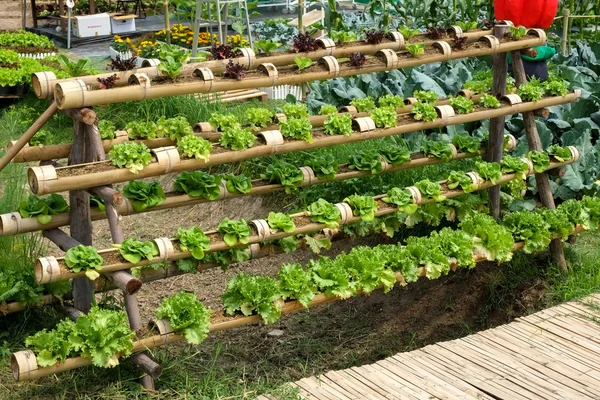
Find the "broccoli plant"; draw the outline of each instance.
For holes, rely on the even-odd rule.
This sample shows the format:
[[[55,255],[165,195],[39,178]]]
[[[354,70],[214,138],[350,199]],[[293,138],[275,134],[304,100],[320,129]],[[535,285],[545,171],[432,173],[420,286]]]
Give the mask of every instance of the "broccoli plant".
[[[159,181],[156,180],[151,182],[139,181],[131,181],[123,187],[123,196],[131,201],[132,208],[137,212],[142,212],[148,208],[155,207],[163,203],[166,197]]]
[[[501,102],[494,96],[490,94],[485,94],[487,95],[482,96],[480,100],[480,105],[481,105],[486,108],[493,109],[497,109],[501,107]]]
[[[141,170],[152,162],[152,156],[149,148],[145,144],[136,142],[126,142],[124,143],[115,144],[109,152],[109,156],[113,165],[119,168],[125,167],[135,174],[138,174]]]
[[[465,97],[461,96],[457,96],[449,98],[449,105],[459,114],[468,114],[472,112],[474,105],[473,101]]]
[[[177,149],[179,153],[187,157],[191,158],[200,159],[205,161],[209,161],[210,154],[212,147],[211,143],[207,140],[201,137],[192,135],[188,135],[180,139],[177,143]]]
[[[397,115],[394,107],[389,106],[387,107],[381,107],[373,109],[370,113],[371,117],[378,128],[391,128],[397,126]]]
[[[100,275],[97,271],[101,271],[103,264],[103,258],[98,253],[95,247],[91,246],[79,245],[69,249],[66,253],[64,259],[66,266],[74,272],[77,273],[83,271],[90,280],[96,280]]]
[[[218,226],[217,229],[218,232],[224,235],[224,240],[227,245],[231,247],[235,246],[238,242],[242,244],[248,244],[251,233],[251,230],[247,223],[244,219],[236,220],[232,220],[228,218],[224,218]]]
[[[280,122],[281,130],[281,134],[285,137],[304,141],[311,144],[314,140],[311,133],[312,131],[312,125],[308,119],[304,118],[289,118]]]
[[[328,154],[322,154],[312,158],[309,163],[309,165],[312,169],[317,177],[324,180],[333,180],[337,173],[339,168],[338,163],[332,155]]]
[[[330,135],[339,135],[350,136],[353,134],[352,123],[352,118],[349,113],[339,114],[335,113],[335,114],[328,115],[324,122],[324,133]]]
[[[229,128],[225,129],[221,135],[219,140],[219,144],[225,148],[228,148],[236,151],[240,151],[245,150],[253,146],[257,138],[249,129],[242,128],[239,126]]]
[[[200,197],[209,200],[215,200],[219,197],[220,193],[221,178],[216,175],[211,175],[203,171],[197,171],[191,172],[183,171],[176,179],[174,185],[174,189],[176,192],[185,193],[191,197]]]
[[[411,109],[411,113],[416,121],[420,121],[429,122],[435,121],[438,117],[438,115],[434,105],[428,103],[416,102]]]

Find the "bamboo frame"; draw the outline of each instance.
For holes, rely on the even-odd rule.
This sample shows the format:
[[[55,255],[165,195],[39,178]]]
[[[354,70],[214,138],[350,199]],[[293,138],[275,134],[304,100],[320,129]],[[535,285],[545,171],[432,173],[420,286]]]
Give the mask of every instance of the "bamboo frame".
[[[175,250],[174,241],[166,238],[155,239],[160,251],[159,257],[149,260],[143,260],[136,264],[123,261],[103,266],[100,272],[104,274],[116,271],[168,261],[173,261],[191,257],[191,253],[187,251]],[[75,273],[68,269],[64,262],[64,258],[42,257],[36,261],[34,269],[37,283],[42,284],[86,276],[84,272]],[[312,223],[298,227],[292,232],[277,232],[261,237],[254,232],[247,243],[251,245],[266,240],[277,240],[282,238],[321,231],[327,228],[326,224]],[[490,187],[500,185],[516,178],[516,174],[505,174],[495,185],[487,181],[479,184],[476,190],[486,189]],[[210,247],[205,253],[227,250],[231,248],[224,241],[216,240],[211,240]],[[571,152],[577,156],[563,163],[552,161],[548,170],[554,169],[577,162],[579,154],[576,148],[571,147]],[[117,249],[105,249],[97,251],[104,259],[115,256],[121,258]],[[375,212],[375,216],[379,217],[395,213],[397,209],[393,207],[386,207]],[[352,215],[341,220],[340,225],[348,224],[361,221],[361,217]],[[450,190],[442,194],[447,198],[454,198],[465,193],[461,190]],[[434,202],[434,200],[416,198],[415,204],[421,205]],[[307,217],[306,213],[291,214],[292,219]],[[385,195],[374,196],[375,201],[380,201]],[[204,232],[209,236],[216,231],[208,231]],[[533,171],[529,170],[527,175],[531,175]]]
[[[386,41],[376,45],[362,44],[348,44],[343,47],[323,48],[313,52],[295,53],[284,53],[280,52],[267,56],[250,57],[246,56],[233,58],[233,62],[242,64],[249,68],[254,68],[263,63],[271,63],[277,66],[294,64],[294,57],[306,57],[316,60],[327,55],[332,55],[338,58],[347,57],[350,53],[359,52],[369,55],[376,54],[379,50],[388,49],[399,51],[405,48],[404,37],[398,32],[393,32],[395,36],[399,35],[399,39]],[[41,99],[51,98],[54,94],[55,84],[81,79],[87,86],[98,88],[97,78],[107,78],[117,73],[118,79],[115,86],[126,86],[131,76],[137,73],[145,73],[150,79],[162,75],[156,67],[146,67],[123,72],[115,71],[115,72],[96,75],[85,76],[77,78],[59,79],[51,72],[43,72],[32,74],[32,86],[37,97]],[[189,74],[198,68],[209,68],[216,72],[222,72],[229,59],[225,60],[214,60],[184,65],[182,74]],[[470,42],[475,42],[484,36],[492,34],[492,30],[478,30],[462,34]],[[416,35],[421,39],[421,43],[425,45],[432,45],[434,41],[426,40],[425,35]],[[446,41],[452,41],[453,37],[440,39]]]
[[[36,217],[23,218],[17,211],[0,215],[0,236],[5,236],[51,229],[69,225],[70,217],[69,212],[54,215],[48,224],[40,224]],[[147,208],[140,212],[134,210],[131,201],[119,195],[120,201],[115,205],[120,215],[129,215],[197,204],[212,201],[203,198],[193,197],[183,194],[174,194],[167,194],[165,201],[158,206]],[[423,156],[394,167],[390,165],[383,169],[383,173],[389,173],[447,162],[440,159]],[[252,188],[248,194],[241,194],[225,191],[224,196],[220,196],[217,200],[253,195],[259,195],[284,190],[284,186],[277,184],[262,184]],[[373,175],[368,171],[351,171],[336,174],[334,180],[325,180],[314,177],[309,181],[302,182],[299,186],[305,186],[363,177]],[[482,148],[478,154],[456,153],[452,160],[460,160],[485,155],[487,148]],[[106,219],[106,213],[97,208],[91,208],[91,219],[94,221]],[[510,138],[506,151],[511,151],[516,145],[516,139],[511,135],[506,135]],[[253,182],[263,182],[261,179]]]
[[[371,139],[403,134],[416,131],[440,128],[445,126],[465,123],[514,114],[572,102],[578,99],[581,95],[581,89],[562,97],[549,97],[536,102],[526,102],[491,110],[478,111],[468,114],[463,114],[445,118],[439,118],[432,122],[414,122],[387,129],[377,129],[369,132],[355,133],[350,136],[336,135],[315,139],[313,143],[308,143],[300,141],[290,141],[281,145],[260,145],[244,151],[227,151],[212,155],[208,161],[192,159],[181,160],[173,164],[163,165],[155,162],[147,166],[136,175],[125,169],[118,169],[111,166],[110,161],[95,163],[109,168],[105,171],[80,175],[58,177],[57,172],[61,170],[72,170],[88,167],[93,164],[83,164],[72,167],[62,167],[58,169],[52,166],[33,167],[28,170],[28,178],[31,190],[35,194],[40,195],[76,189],[84,189],[94,186],[99,186],[162,175],[169,172],[178,172],[202,168],[254,158],[303,150],[307,150],[336,145],[357,142]]]
[[[27,145],[13,158],[12,162],[16,163],[36,161],[56,160],[57,159],[66,158],[70,152],[72,144],[66,143],[55,145],[45,145],[31,146]],[[113,145],[129,141],[143,143],[151,149],[168,146],[173,146],[177,143],[168,138],[152,139],[130,139],[125,131],[115,131],[115,139],[102,141],[105,152],[109,152]],[[210,141],[215,142],[219,140],[220,132],[213,131],[208,122],[199,122],[194,125],[195,135],[202,137]],[[322,127],[327,116],[319,115],[315,115],[308,118],[314,128]],[[483,95],[478,94],[474,95],[469,91],[460,90],[457,94],[471,99],[475,104],[479,101]],[[357,110],[340,112],[340,114],[349,113],[354,118],[365,117],[371,115],[366,112],[359,113]],[[411,112],[413,104],[409,104],[396,109],[397,114],[406,114]],[[272,124],[266,128],[253,129],[255,133],[269,130],[278,129],[278,125]],[[445,105],[449,104],[449,99],[440,99],[435,105]],[[8,150],[14,145],[15,141],[10,141],[7,147]]]
[[[63,109],[147,99],[189,94],[219,92],[237,89],[247,89],[265,86],[295,84],[318,80],[330,79],[333,75],[328,71],[312,72],[285,74],[280,73],[276,79],[268,76],[256,78],[247,78],[241,81],[228,79],[213,79],[204,81],[168,84],[147,87],[141,86],[122,87],[106,90],[89,90],[83,81],[73,81],[58,83],[55,88],[55,99],[59,109]],[[430,63],[502,53],[542,45],[547,40],[544,31],[533,29],[528,36],[520,40],[496,44],[488,38],[489,48],[484,49],[478,48],[455,52],[449,51],[449,45],[445,42],[437,42],[441,48],[446,48],[443,54],[418,57],[399,61],[397,65],[384,65],[362,67],[358,68],[354,67],[339,71],[335,76],[345,77],[374,72],[380,72],[393,69],[413,67]],[[531,39],[532,34],[537,37]]]
[[[12,353],[11,362],[13,377],[17,382],[32,380],[86,366],[91,365],[91,359],[80,357],[69,358],[63,363],[58,363],[50,367],[40,368],[35,360],[35,354],[29,350]],[[185,340],[183,336],[173,333],[160,334],[138,340],[134,343],[133,354]],[[222,331],[261,322],[262,318],[258,315],[244,316],[238,315],[210,325],[210,333]],[[285,302],[280,315],[292,314],[316,306],[336,301],[343,300],[335,296],[328,296],[319,292],[307,308],[295,300]],[[405,279],[400,273],[396,273],[396,281],[401,285],[406,285]],[[458,268],[455,260],[448,258],[451,271],[455,272]],[[524,246],[524,242],[516,242],[513,247],[513,252],[521,250]],[[474,253],[473,258],[476,263],[484,262],[488,260]],[[419,278],[425,277],[427,272],[425,267],[419,267]],[[582,226],[576,226],[572,234],[580,233],[586,231]],[[154,324],[153,328],[166,327],[164,323]]]

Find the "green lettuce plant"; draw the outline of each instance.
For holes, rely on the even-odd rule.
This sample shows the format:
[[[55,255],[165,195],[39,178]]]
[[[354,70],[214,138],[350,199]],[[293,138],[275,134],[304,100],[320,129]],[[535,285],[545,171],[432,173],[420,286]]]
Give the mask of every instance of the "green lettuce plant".
[[[330,135],[339,135],[350,136],[353,134],[352,123],[352,119],[351,115],[347,113],[341,114],[329,114],[324,122],[324,133]]]
[[[229,193],[247,194],[251,191],[252,187],[252,182],[250,178],[242,174],[239,175],[227,174],[222,176],[222,178],[226,183],[226,188]]]
[[[273,112],[265,108],[256,108],[248,108],[245,112],[245,116],[247,121],[255,128],[260,127],[266,128],[273,120],[273,116],[274,116]]]
[[[151,261],[154,257],[159,255],[159,251],[157,245],[152,241],[146,241],[142,242],[135,238],[129,238],[124,240],[121,244],[115,244],[114,247],[118,248],[121,255],[124,259],[131,263],[136,264],[140,262],[143,259]]]
[[[187,157],[192,158],[208,161],[212,147],[211,143],[207,140],[201,137],[197,136],[189,135],[190,136],[185,136],[178,141],[177,145],[177,149],[179,153]]]
[[[337,161],[332,155],[328,154],[321,154],[315,156],[309,161],[309,165],[312,169],[316,176],[320,179],[329,180],[333,180],[338,172],[339,166]]]
[[[271,229],[280,230],[284,232],[289,233],[293,232],[296,228],[295,224],[291,217],[283,213],[277,212],[270,212],[267,221]]]
[[[350,155],[348,167],[351,169],[355,169],[361,171],[370,171],[371,174],[380,174],[383,170],[381,157],[379,153],[372,151],[367,150],[354,153]]]
[[[204,252],[210,248],[210,240],[199,227],[192,227],[194,228],[187,229],[179,228],[175,238],[178,242],[179,246],[182,251],[189,251],[193,258],[197,260],[202,260],[206,256]]]
[[[345,198],[344,201],[350,205],[353,211],[353,215],[360,216],[363,221],[368,222],[372,221],[375,217],[375,213],[377,209],[377,204],[373,197],[369,196],[363,196],[355,194]]]
[[[248,316],[255,313],[261,316],[265,324],[275,323],[281,317],[282,299],[283,295],[277,281],[269,277],[259,276],[251,276],[246,273],[241,273],[228,281],[226,289],[222,296],[223,305],[227,314],[232,315],[239,311]]]
[[[266,180],[270,183],[275,183],[283,185],[287,194],[297,189],[300,184],[304,182],[304,176],[301,170],[295,167],[294,165],[281,160],[276,160],[268,165],[265,173],[261,174],[261,178]]]
[[[303,269],[301,265],[297,263],[288,263],[281,266],[278,276],[278,278],[283,299],[294,299],[299,301],[303,306],[308,307],[312,301],[317,291],[316,286],[312,279],[311,275]]]
[[[206,307],[200,302],[195,294],[183,292],[182,291],[177,294],[163,300],[160,306],[156,311],[156,317],[159,319],[164,319],[168,321],[174,332],[182,334],[187,342],[191,344],[197,345],[203,342],[208,335],[210,327],[210,309]]]
[[[87,277],[91,280],[96,280],[99,276],[98,271],[102,270],[103,260],[102,258],[98,253],[95,247],[91,246],[78,245],[69,249],[66,253],[64,259],[66,266],[75,273],[84,272]]]
[[[339,226],[339,222],[341,219],[341,214],[338,208],[324,199],[321,198],[316,201],[310,204],[307,209],[307,214],[311,219],[312,221],[325,224],[328,228],[333,229],[337,229]]]
[[[542,173],[547,170],[550,166],[550,159],[547,152],[539,151],[530,151],[527,156],[532,162],[536,173]]]
[[[128,168],[132,173],[136,174],[152,162],[152,156],[149,148],[145,144],[136,142],[126,142],[124,143],[115,144],[109,152],[109,157],[113,165],[119,168]]]
[[[42,198],[31,194],[27,199],[21,202],[18,210],[21,217],[24,218],[35,217],[40,224],[47,224],[52,220],[52,216],[63,213],[69,210],[69,206],[61,195],[54,193],[46,198]]]
[[[236,220],[232,220],[228,218],[224,218],[218,226],[217,229],[218,232],[224,235],[224,240],[227,245],[231,247],[235,246],[238,242],[242,244],[248,244],[251,233],[251,229],[244,219]]]
[[[496,184],[502,177],[501,165],[497,163],[481,161],[482,162],[476,162],[476,171],[483,180],[491,182],[492,184]]]
[[[415,183],[415,187],[419,190],[422,195],[424,200],[429,198],[433,199],[437,202],[441,202],[447,198],[441,194],[441,187],[439,182],[433,182],[427,179]]]
[[[389,190],[386,195],[382,200],[386,203],[394,204],[398,207],[398,211],[402,213],[410,215],[415,213],[418,209],[418,205],[414,204],[414,200],[412,195],[410,191],[406,189],[402,188],[394,187]]]
[[[304,141],[308,143],[312,143],[314,141],[311,133],[312,129],[312,126],[309,120],[305,118],[288,118],[280,123],[281,130],[281,134],[285,137]]]
[[[387,107],[381,107],[373,109],[370,113],[371,117],[378,128],[391,128],[397,126],[397,115],[394,107],[389,106]]]
[[[123,196],[131,201],[133,209],[137,212],[142,212],[148,208],[151,208],[159,205],[163,203],[166,197],[159,181],[146,182],[144,181],[131,181],[123,187]]]
[[[257,137],[248,129],[241,128],[239,125],[235,127],[231,127],[224,130],[220,137],[220,141],[219,142],[221,146],[237,151],[245,150],[253,146],[257,139]]]

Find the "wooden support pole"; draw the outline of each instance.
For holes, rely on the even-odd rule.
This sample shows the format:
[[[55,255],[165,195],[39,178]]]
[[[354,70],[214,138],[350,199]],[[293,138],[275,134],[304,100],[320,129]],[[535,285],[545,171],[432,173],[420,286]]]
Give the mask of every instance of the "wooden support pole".
[[[490,128],[486,160],[489,162],[501,162],[503,153],[505,116],[490,119]],[[507,53],[500,53],[492,55],[493,82],[492,94],[499,98],[506,95],[506,90],[508,67]],[[489,205],[490,213],[494,219],[499,219],[500,215],[500,186],[498,185],[488,189]],[[494,35],[499,39],[503,38],[508,31],[508,26],[504,25],[496,25],[494,28]]]
[[[62,110],[63,113],[71,118],[76,121],[85,123],[87,125],[94,125],[97,119],[96,113],[92,109],[86,108],[81,108],[79,109],[70,109]]]
[[[530,150],[539,151],[543,151],[543,149],[535,121],[535,117],[533,112],[524,112],[523,117],[528,146]],[[556,208],[552,191],[550,185],[548,173],[542,173],[540,174],[535,174],[539,196],[542,203],[546,208],[552,209]],[[513,74],[517,87],[527,83],[526,74],[520,50],[511,52]],[[564,253],[563,245],[561,239],[553,239],[550,244],[550,250],[553,262],[560,266],[561,270],[565,271],[568,269]]]
[[[568,38],[570,27],[569,19],[570,15],[570,11],[567,7],[563,11],[563,28],[561,44],[561,49],[563,57],[568,55]]]
[[[0,172],[15,156],[15,155],[21,151],[29,141],[53,115],[57,112],[58,108],[56,102],[53,101],[48,108],[27,130],[12,147],[10,147],[0,160]]]
[[[121,205],[124,199],[123,195],[119,192],[115,190],[108,186],[102,186],[100,187],[92,188],[88,190],[91,194],[93,194],[101,198],[106,204],[110,204],[114,206],[118,206]]]
[[[71,248],[75,247],[81,244],[76,240],[61,230],[57,228],[53,229],[47,230],[42,231],[42,235],[57,245],[61,250],[66,252]]]
[[[81,311],[76,309],[76,308],[68,306],[61,306],[61,311],[69,318],[74,321],[76,321],[80,316],[84,315]]]

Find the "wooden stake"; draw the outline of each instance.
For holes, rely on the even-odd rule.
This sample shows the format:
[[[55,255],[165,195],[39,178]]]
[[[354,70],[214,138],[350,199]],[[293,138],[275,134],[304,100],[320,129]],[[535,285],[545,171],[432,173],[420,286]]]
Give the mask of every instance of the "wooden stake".
[[[490,128],[488,144],[488,152],[486,156],[486,161],[491,162],[501,162],[503,153],[503,142],[504,136],[505,116],[490,119]],[[492,94],[499,98],[506,95],[506,90],[508,67],[507,53],[500,53],[492,55],[493,82]],[[494,219],[499,219],[500,215],[500,186],[498,185],[488,189],[489,205],[490,213]],[[494,35],[499,39],[503,38],[508,31],[508,26],[504,25],[496,25],[494,28]]]
[[[530,150],[539,151],[544,151],[541,142],[535,121],[535,117],[533,112],[523,112],[523,117],[528,145]],[[544,206],[550,209],[556,208],[547,173],[535,174],[539,196],[541,201]],[[526,73],[520,51],[513,51],[511,54],[513,73],[517,87],[527,83]],[[565,271],[568,269],[564,253],[563,245],[561,239],[553,239],[550,245],[550,250],[553,262],[560,266],[561,270]]]
[[[0,160],[0,171],[12,160],[17,153],[18,153],[27,145],[29,141],[53,115],[57,112],[58,108],[56,102],[53,101],[45,112],[34,122],[14,145],[10,148],[7,151],[4,155]]]

